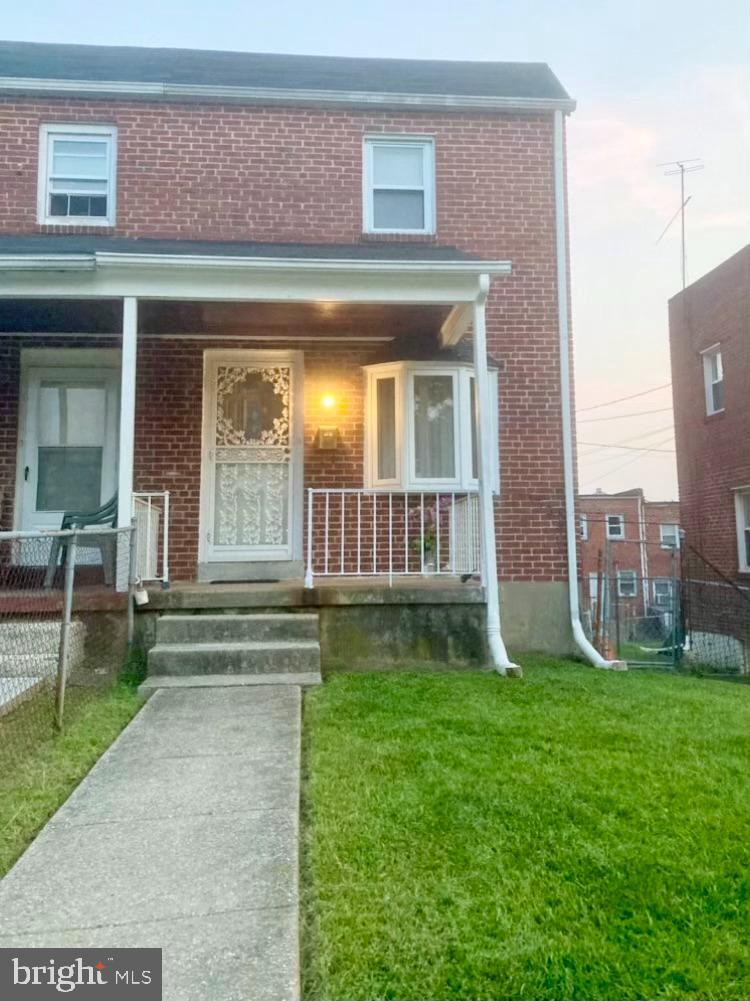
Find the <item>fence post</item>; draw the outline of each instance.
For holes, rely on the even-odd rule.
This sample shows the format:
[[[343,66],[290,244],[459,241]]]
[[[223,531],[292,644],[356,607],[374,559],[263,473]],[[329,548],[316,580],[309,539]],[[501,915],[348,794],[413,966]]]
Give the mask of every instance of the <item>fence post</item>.
[[[615,640],[616,644],[615,657],[620,660],[621,638],[620,615],[619,595],[617,590],[618,568],[618,564],[616,560],[613,565],[613,575],[611,583],[611,587],[613,591],[613,598],[615,614]]]
[[[58,730],[62,730],[63,724],[66,678],[69,655],[69,645],[72,610],[74,576],[77,551],[77,531],[74,531],[66,548],[66,557],[63,602],[63,611],[58,659],[58,667],[56,693],[55,723]]]
[[[312,488],[308,488],[307,534],[307,564],[304,582],[304,588],[311,589],[313,585],[313,496]]]
[[[136,543],[135,518],[132,518],[130,527],[129,546],[128,583],[127,596],[128,600],[127,607],[127,635],[128,649],[132,649],[134,638],[134,624],[135,620],[134,607],[134,594],[136,551]]]

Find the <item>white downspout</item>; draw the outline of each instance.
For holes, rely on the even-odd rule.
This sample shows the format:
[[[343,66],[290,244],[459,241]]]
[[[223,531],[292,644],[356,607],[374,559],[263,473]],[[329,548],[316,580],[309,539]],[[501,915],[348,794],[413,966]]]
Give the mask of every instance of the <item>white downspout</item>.
[[[500,674],[515,677],[522,676],[521,668],[510,661],[502,636],[501,627],[492,484],[493,463],[491,449],[497,448],[497,442],[493,442],[490,430],[493,425],[491,414],[487,360],[485,305],[490,284],[488,275],[481,275],[479,293],[473,304],[473,361],[474,365],[477,439],[478,482],[482,582],[485,590],[486,608],[486,635],[492,667]]]
[[[554,172],[557,284],[563,450],[564,491],[565,495],[569,602],[572,632],[575,641],[582,654],[595,666],[601,668],[620,668],[623,662],[608,661],[601,656],[586,637],[580,618],[577,564],[577,540],[575,518],[575,501],[571,399],[570,348],[567,260],[567,244],[564,183],[563,114],[557,109],[554,113]]]

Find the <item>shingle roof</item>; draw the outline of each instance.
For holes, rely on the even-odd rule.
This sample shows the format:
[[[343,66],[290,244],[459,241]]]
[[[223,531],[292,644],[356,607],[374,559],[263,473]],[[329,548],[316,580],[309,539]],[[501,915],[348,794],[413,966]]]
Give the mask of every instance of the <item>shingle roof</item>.
[[[546,63],[444,61],[270,54],[181,49],[56,44],[0,41],[0,77],[78,81],[99,81],[329,91],[335,92],[451,96],[569,101],[569,96]]]
[[[98,252],[144,254],[215,256],[319,260],[458,262],[482,260],[477,256],[450,246],[439,246],[423,243],[391,242],[371,242],[359,244],[329,244],[241,242],[223,242],[115,237],[92,235],[64,235],[30,234],[26,235],[0,235],[0,255],[94,254]]]

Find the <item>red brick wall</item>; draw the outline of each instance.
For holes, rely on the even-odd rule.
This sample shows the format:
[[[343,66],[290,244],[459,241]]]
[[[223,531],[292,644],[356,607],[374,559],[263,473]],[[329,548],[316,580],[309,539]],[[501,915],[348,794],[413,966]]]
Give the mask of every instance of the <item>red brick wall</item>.
[[[641,535],[639,501],[637,497],[602,496],[578,496],[577,501],[577,513],[587,515],[588,539],[580,542],[580,577],[584,584],[584,595],[590,574],[598,573],[599,567],[599,553],[605,560],[609,552],[610,572],[614,574],[614,563],[618,570],[632,570],[642,576],[640,539]],[[606,540],[606,515],[624,515],[625,538],[621,541]],[[630,599],[621,599],[627,604],[642,605],[641,586],[639,582],[638,597]]]
[[[650,578],[661,577],[672,577],[673,565],[671,550],[662,547],[661,539],[660,526],[670,524],[681,524],[680,502],[648,502],[644,504],[646,531],[648,575]]]
[[[566,576],[555,277],[552,118],[549,114],[512,115],[338,111],[125,102],[17,99],[0,101],[0,233],[35,233],[38,130],[41,122],[88,121],[118,125],[117,235],[237,240],[356,242],[365,238],[361,232],[361,143],[365,132],[420,133],[436,137],[438,237],[429,239],[513,263],[513,277],[495,280],[488,304],[487,328],[489,351],[506,363],[501,385],[501,446],[502,496],[497,515],[499,566],[504,579],[563,580]],[[148,445],[139,444],[140,475],[155,476],[157,461],[173,467],[163,456],[178,458],[183,470],[195,457],[196,441],[187,452],[176,440],[162,439],[156,452],[156,432],[147,419],[146,442],[153,442],[153,459],[147,459]],[[169,398],[179,415],[196,401]],[[185,500],[195,504],[185,479]]]
[[[739,579],[733,487],[750,484],[750,250],[748,246],[672,299],[669,304],[670,339],[678,473],[682,519],[688,542],[730,578]],[[717,343],[721,345],[724,375],[725,411],[710,416],[706,415],[702,358],[699,352]]]

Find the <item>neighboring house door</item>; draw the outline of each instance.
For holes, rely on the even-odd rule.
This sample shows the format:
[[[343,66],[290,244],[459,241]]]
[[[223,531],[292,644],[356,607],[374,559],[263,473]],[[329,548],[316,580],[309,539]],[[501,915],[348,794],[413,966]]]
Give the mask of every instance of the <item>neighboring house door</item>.
[[[116,368],[86,367],[28,367],[22,380],[19,437],[19,459],[16,525],[19,530],[59,529],[65,511],[93,511],[115,493],[117,472],[118,403],[119,374]]]
[[[204,579],[288,576],[301,573],[302,545],[302,361],[300,352],[236,351],[206,351],[204,369],[203,480],[202,490],[199,575]]]

